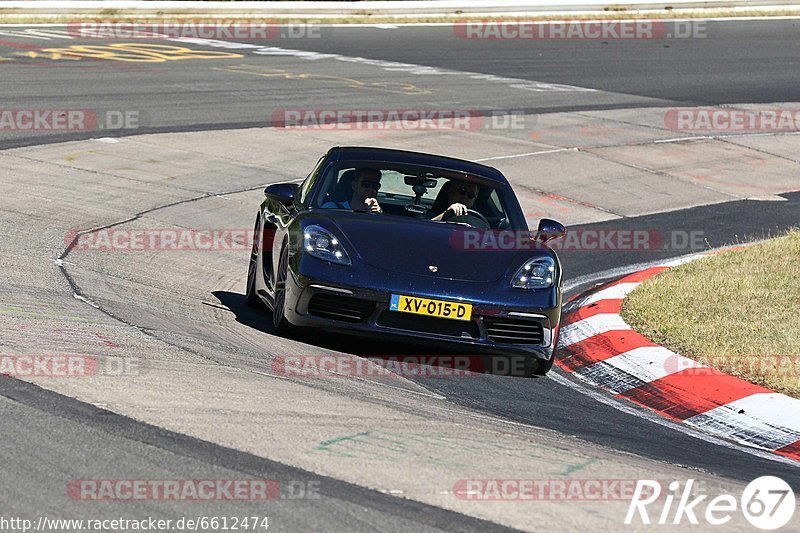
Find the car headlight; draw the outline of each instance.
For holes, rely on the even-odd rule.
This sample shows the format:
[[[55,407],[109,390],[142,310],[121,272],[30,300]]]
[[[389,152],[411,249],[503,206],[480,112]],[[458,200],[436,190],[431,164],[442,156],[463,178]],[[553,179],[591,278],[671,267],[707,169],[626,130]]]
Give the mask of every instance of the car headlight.
[[[549,257],[530,259],[517,271],[512,280],[512,287],[524,289],[538,289],[551,287],[554,283],[556,274],[555,269],[555,263],[553,259]]]
[[[303,247],[306,253],[317,258],[337,264],[351,265],[351,261],[340,240],[334,236],[331,232],[320,226],[314,225],[309,225],[304,230],[304,240]]]

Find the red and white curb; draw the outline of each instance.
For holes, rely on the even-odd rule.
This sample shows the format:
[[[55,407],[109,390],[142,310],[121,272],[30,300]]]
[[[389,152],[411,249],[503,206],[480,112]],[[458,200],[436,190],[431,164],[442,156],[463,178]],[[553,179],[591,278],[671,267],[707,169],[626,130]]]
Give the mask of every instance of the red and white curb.
[[[700,255],[676,260],[631,274],[577,299],[563,319],[560,333],[557,366],[578,378],[652,410],[666,417],[709,433],[800,461],[800,400],[773,391],[721,372],[684,357],[654,343],[631,328],[620,315],[623,300],[639,284],[673,266],[704,257]]]

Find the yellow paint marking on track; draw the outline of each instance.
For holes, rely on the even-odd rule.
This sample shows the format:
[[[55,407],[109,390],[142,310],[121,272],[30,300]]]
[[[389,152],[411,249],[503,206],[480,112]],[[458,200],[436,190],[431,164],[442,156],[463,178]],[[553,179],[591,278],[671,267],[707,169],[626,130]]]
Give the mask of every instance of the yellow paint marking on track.
[[[28,51],[26,52],[16,52],[15,55],[36,59],[37,58],[41,58],[53,60],[80,60],[81,58],[77,56],[70,54],[65,54],[54,52],[50,52],[44,51],[40,52],[32,51]]]
[[[157,44],[127,43],[116,43],[108,45],[73,45],[66,48],[49,48],[41,51],[63,59],[82,58],[129,62],[159,63],[169,61],[193,59],[222,59],[241,58],[243,55],[228,52],[197,50],[177,46]]]
[[[355,79],[329,75],[306,73],[295,73],[280,69],[265,68],[252,65],[241,65],[237,67],[214,67],[212,70],[249,74],[269,78],[282,78],[288,80],[325,80],[342,84],[351,88],[374,90],[396,94],[416,95],[431,94],[430,90],[418,88],[415,84],[400,82],[378,82],[368,83]]]
[[[86,154],[92,154],[96,153],[96,150],[87,150],[89,151],[84,151],[74,152],[66,154],[65,155],[63,159],[68,162],[73,162],[78,156]]]

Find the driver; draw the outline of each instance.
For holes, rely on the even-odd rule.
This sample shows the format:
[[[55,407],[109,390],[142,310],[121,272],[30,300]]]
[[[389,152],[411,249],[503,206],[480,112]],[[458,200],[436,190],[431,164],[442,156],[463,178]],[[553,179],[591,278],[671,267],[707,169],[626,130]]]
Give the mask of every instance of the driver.
[[[444,186],[448,187],[447,196],[447,202],[449,205],[446,210],[431,219],[433,221],[440,221],[448,212],[452,212],[456,216],[461,216],[466,215],[468,209],[473,209],[474,204],[478,194],[479,188],[477,184],[459,180],[451,180]]]
[[[361,168],[356,170],[355,176],[351,184],[353,195],[349,201],[339,202],[328,201],[320,207],[325,208],[337,208],[352,209],[356,211],[363,211],[381,214],[382,210],[376,197],[381,185],[380,182],[382,175],[380,171],[376,169],[366,168]]]

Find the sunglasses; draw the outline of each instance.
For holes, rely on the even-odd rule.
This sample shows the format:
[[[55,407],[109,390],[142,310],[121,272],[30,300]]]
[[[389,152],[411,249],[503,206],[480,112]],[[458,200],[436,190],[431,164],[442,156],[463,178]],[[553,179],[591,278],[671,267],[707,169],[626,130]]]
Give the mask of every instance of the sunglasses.
[[[365,180],[359,182],[359,185],[365,188],[373,189],[378,190],[382,187],[381,186],[380,182],[374,181],[369,181]]]
[[[474,199],[476,195],[476,193],[471,190],[464,187],[459,187],[456,192],[458,193],[458,194],[467,196],[470,199]]]

